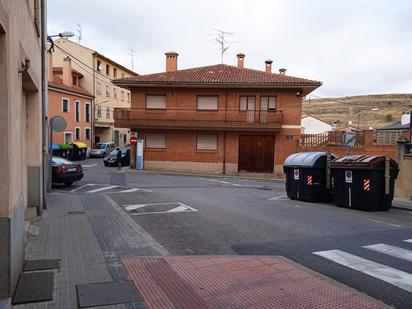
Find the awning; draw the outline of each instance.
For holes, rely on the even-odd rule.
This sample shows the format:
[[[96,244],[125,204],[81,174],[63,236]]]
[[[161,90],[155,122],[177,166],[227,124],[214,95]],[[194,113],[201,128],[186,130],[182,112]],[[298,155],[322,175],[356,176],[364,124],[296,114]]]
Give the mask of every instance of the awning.
[[[77,141],[72,143],[74,144],[72,145],[75,145],[79,148],[87,148],[87,145],[86,144],[82,142]]]

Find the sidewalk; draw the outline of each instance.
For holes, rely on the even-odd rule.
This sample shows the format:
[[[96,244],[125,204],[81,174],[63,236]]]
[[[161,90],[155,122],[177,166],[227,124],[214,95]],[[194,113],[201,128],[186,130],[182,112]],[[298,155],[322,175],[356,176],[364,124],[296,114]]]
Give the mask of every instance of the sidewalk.
[[[199,308],[246,308],[264,306],[268,308],[356,308],[381,308],[385,305],[282,257],[230,256],[170,256],[168,252],[143,230],[118,206],[111,199],[99,194],[76,194],[52,193],[48,195],[48,208],[35,224],[39,229],[39,234],[29,238],[26,250],[26,260],[47,259],[60,259],[60,268],[54,271],[54,281],[53,300],[16,306],[13,308],[32,308],[37,309],[64,308],[93,307],[93,301],[103,305],[95,308]],[[93,283],[108,283],[99,286]]]
[[[401,199],[399,198],[394,198],[393,202],[392,203],[392,208],[409,211],[412,211],[412,200]]]

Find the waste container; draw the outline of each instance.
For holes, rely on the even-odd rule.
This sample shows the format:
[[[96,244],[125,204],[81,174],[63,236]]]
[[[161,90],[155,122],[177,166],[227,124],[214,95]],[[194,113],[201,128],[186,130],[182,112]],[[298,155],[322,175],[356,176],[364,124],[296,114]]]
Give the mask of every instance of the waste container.
[[[339,206],[367,210],[387,210],[391,207],[394,193],[394,184],[399,172],[398,163],[394,160],[384,156],[358,155],[353,155],[336,159],[331,162],[331,172],[332,188],[335,204]]]
[[[52,152],[52,156],[60,156],[60,148],[58,144],[52,144],[50,147],[50,148]]]
[[[333,200],[330,187],[330,181],[328,186],[327,183],[327,162],[328,152],[301,152],[290,155],[285,161],[283,166],[284,172],[286,175],[286,186],[287,196],[292,199],[313,202],[329,202]],[[330,159],[334,159],[337,157],[333,154],[330,154]]]
[[[73,148],[72,155],[72,160],[82,160],[86,159],[87,147],[87,146],[85,143],[76,141],[72,143]]]
[[[73,146],[70,144],[59,144],[60,152],[60,156],[66,159],[71,160],[72,160],[72,152]]]

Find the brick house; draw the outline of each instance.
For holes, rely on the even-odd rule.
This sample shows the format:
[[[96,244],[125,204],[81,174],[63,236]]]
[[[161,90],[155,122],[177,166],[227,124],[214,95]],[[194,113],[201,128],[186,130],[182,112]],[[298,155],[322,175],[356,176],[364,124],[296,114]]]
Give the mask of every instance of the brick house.
[[[53,67],[51,54],[49,54],[48,73],[48,117],[59,116],[63,117],[67,123],[66,129],[62,132],[53,132],[53,143],[58,144],[68,144],[77,141],[84,142],[89,149],[91,147],[92,121],[92,107],[94,96],[82,87],[82,80],[83,76],[79,71],[72,69],[70,57],[64,58],[63,67]]]
[[[288,76],[285,69],[280,69],[278,74],[272,73],[272,60],[265,61],[265,71],[244,68],[244,54],[237,54],[237,66],[221,64],[181,70],[177,70],[178,53],[170,52],[166,54],[166,72],[119,79],[113,82],[119,86],[131,89],[131,108],[123,108],[115,109],[115,127],[129,127],[145,140],[144,165],[146,169],[231,174],[242,172],[271,173],[281,173],[284,159],[296,150],[301,130],[301,120],[302,98],[320,86],[322,82]]]

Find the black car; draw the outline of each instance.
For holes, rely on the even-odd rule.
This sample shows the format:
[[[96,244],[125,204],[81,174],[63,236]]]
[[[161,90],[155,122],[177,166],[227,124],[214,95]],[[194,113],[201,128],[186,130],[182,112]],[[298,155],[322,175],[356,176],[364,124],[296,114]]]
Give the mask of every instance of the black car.
[[[106,166],[118,166],[117,161],[117,150],[114,150],[107,156],[103,159],[105,167]],[[122,166],[126,166],[130,165],[130,149],[128,148],[124,149],[119,150],[122,152],[121,163]]]
[[[81,165],[72,162],[60,157],[52,157],[52,183],[63,183],[66,185],[71,185],[75,181],[79,181],[83,176],[83,170]]]

